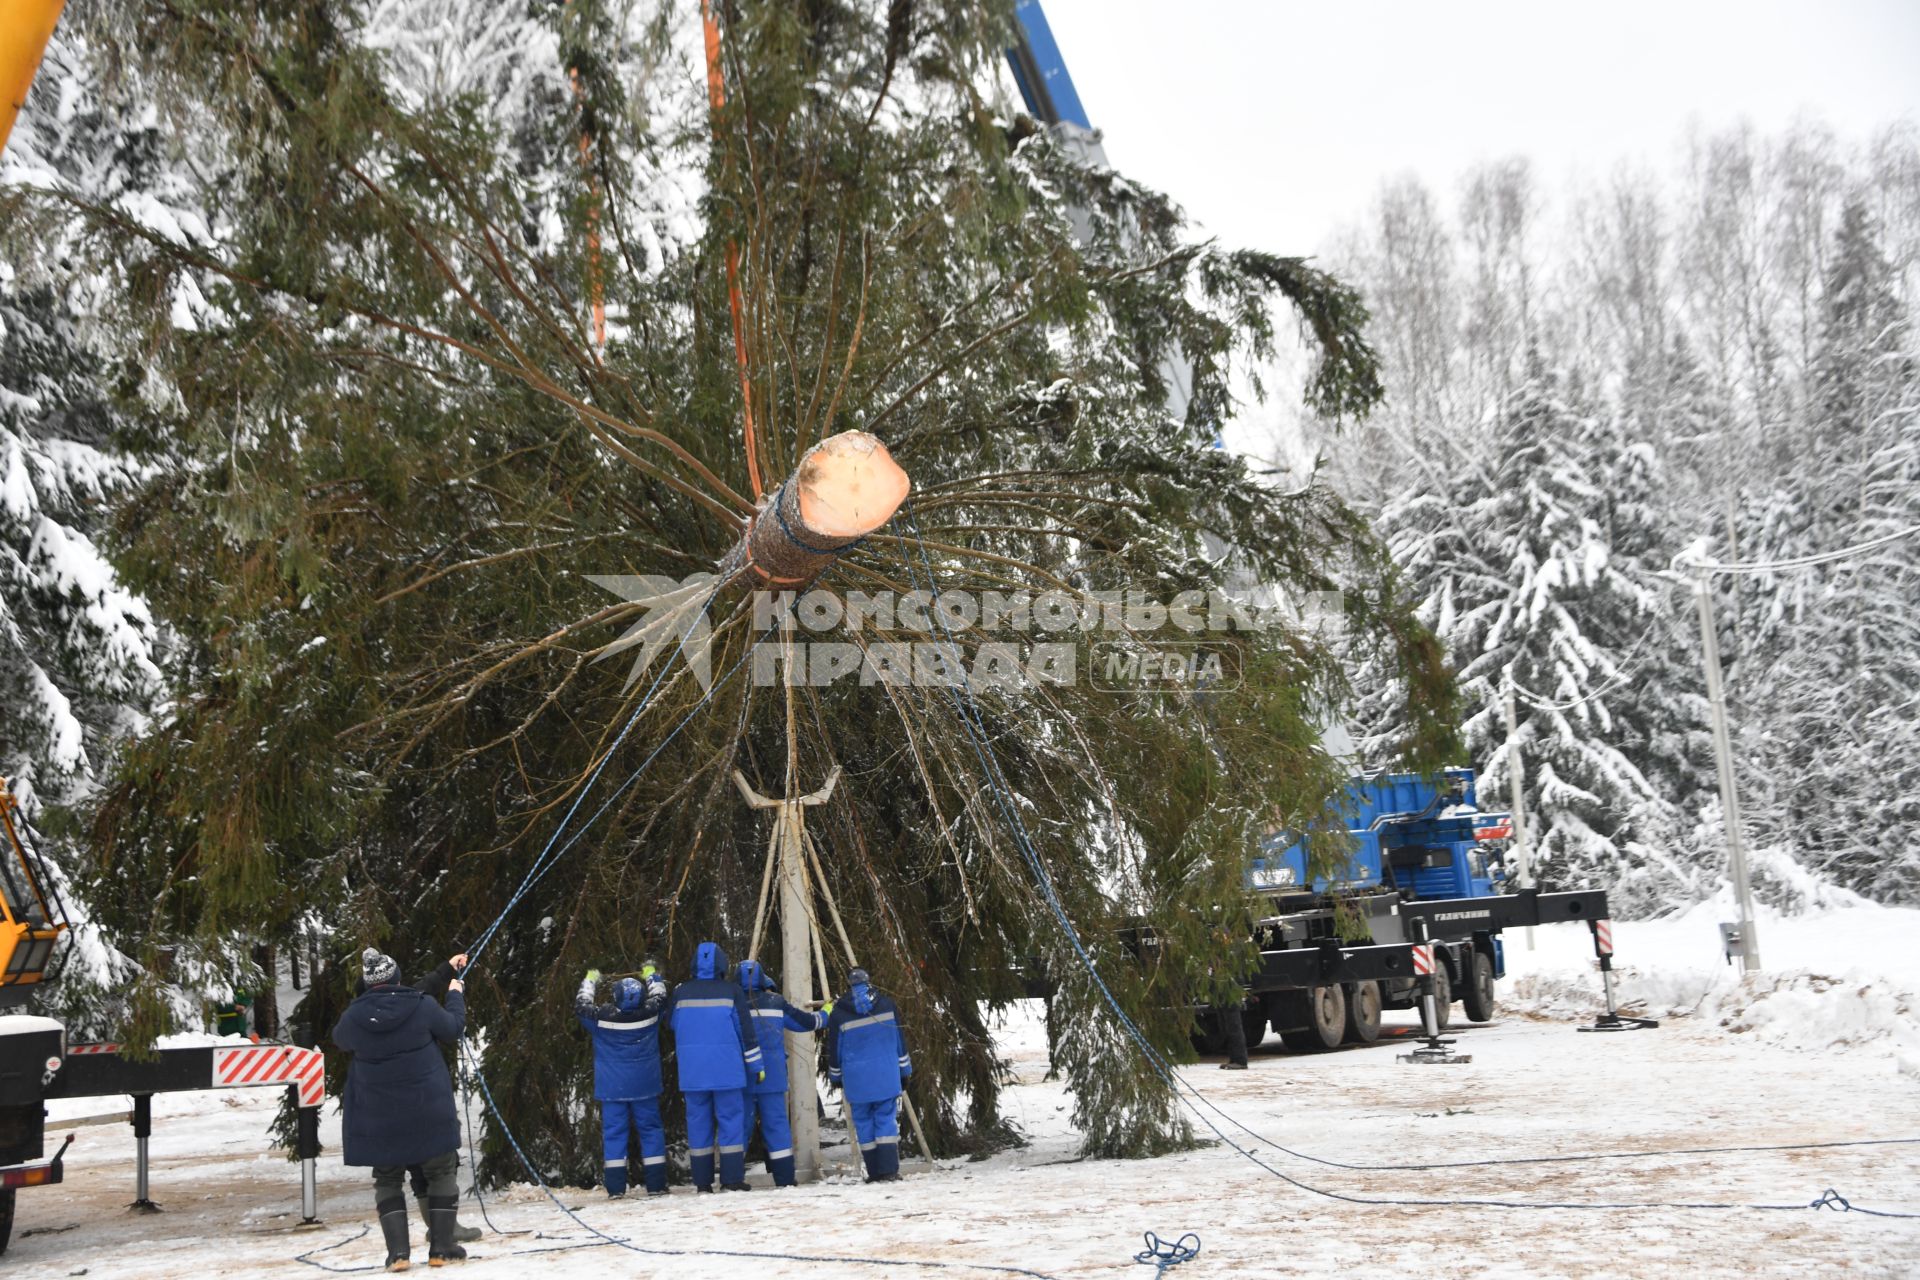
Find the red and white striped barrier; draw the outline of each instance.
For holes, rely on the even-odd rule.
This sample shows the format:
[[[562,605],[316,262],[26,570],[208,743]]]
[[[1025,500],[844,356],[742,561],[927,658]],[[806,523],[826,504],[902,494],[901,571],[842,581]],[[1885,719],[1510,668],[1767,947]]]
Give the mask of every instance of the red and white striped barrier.
[[[282,1083],[297,1086],[298,1106],[317,1107],[324,1099],[324,1057],[320,1050],[289,1045],[268,1044],[214,1050],[212,1088],[251,1087]]]
[[[108,1054],[117,1054],[120,1050],[121,1046],[116,1043],[91,1043],[70,1045],[66,1051],[68,1056]]]
[[[1597,954],[1604,956],[1610,956],[1614,951],[1611,934],[1611,921],[1607,919],[1594,920],[1594,935]]]
[[[1434,968],[1434,958],[1432,945],[1415,944],[1412,948],[1412,959],[1414,976],[1421,977],[1432,975]]]

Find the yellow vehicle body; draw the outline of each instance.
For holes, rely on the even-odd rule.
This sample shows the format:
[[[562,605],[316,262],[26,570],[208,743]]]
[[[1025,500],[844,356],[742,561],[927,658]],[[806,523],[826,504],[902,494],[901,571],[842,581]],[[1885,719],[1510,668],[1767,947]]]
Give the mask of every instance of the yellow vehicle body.
[[[48,974],[59,939],[68,927],[56,894],[49,889],[47,870],[23,842],[16,817],[17,801],[4,779],[0,779],[0,828],[4,828],[7,849],[0,852],[0,968],[0,1007],[24,1003]]]
[[[45,49],[64,7],[65,0],[0,0],[0,152],[4,149],[15,120],[24,103]]]

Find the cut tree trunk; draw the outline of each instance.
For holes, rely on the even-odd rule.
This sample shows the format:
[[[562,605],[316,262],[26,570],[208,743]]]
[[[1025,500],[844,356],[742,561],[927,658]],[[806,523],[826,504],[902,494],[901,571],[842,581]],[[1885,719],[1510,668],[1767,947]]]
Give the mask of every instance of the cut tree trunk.
[[[800,591],[813,582],[836,557],[885,524],[908,495],[911,481],[877,438],[863,431],[846,431],[822,441],[804,453],[793,474],[775,491],[766,497],[739,542],[723,564],[721,577],[728,580],[744,569],[756,587]]]

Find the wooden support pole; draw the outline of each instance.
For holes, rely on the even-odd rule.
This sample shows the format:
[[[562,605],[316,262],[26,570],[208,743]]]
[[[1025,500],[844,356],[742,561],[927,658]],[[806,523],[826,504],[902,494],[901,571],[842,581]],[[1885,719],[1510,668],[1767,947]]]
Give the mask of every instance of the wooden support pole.
[[[836,785],[841,770],[835,765],[821,789],[803,796],[775,800],[755,792],[738,769],[732,777],[749,808],[774,810],[773,851],[777,851],[783,976],[787,998],[798,1005],[813,1003],[813,933],[805,868],[804,809],[827,802]],[[797,1179],[805,1181],[817,1178],[819,1171],[818,1107],[812,1085],[817,1073],[815,1037],[787,1032],[788,1080],[803,1079],[810,1085],[801,1099],[790,1086],[788,1100]],[[768,868],[774,867],[771,850]]]

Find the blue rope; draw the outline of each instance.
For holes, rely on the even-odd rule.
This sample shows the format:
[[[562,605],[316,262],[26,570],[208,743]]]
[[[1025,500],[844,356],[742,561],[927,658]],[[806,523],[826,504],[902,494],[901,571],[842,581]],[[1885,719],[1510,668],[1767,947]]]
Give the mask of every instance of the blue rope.
[[[635,784],[664,749],[725,684],[746,664],[764,638],[764,634],[755,640],[732,666],[711,684],[682,720],[657,744],[637,769],[624,780],[579,829],[525,884],[525,890],[530,891],[558,862],[560,858],[574,847],[625,792]],[[510,901],[507,910],[511,910],[514,903]]]
[[[1164,1274],[1167,1270],[1197,1257],[1201,1250],[1201,1242],[1198,1233],[1188,1232],[1175,1241],[1165,1241],[1150,1230],[1144,1233],[1145,1249],[1134,1255],[1134,1261],[1139,1264],[1156,1265],[1156,1275]]]
[[[639,1253],[666,1256],[709,1256],[857,1265],[987,1271],[1053,1280],[1044,1273],[1015,1266],[729,1250],[649,1248],[594,1228],[560,1200],[526,1153],[498,1106],[477,1058],[463,1036],[458,1046],[465,1069],[462,1076],[463,1108],[468,1114],[469,1159],[472,1160],[469,1078],[480,1086],[485,1106],[525,1170],[559,1211],[596,1238],[592,1241],[540,1249],[522,1250],[516,1253],[550,1252],[579,1248],[615,1246]],[[569,841],[550,857],[558,831],[511,899],[470,954],[475,954],[495,933],[511,910],[572,845],[584,836],[615,801],[642,776],[664,748],[683,730],[722,686],[745,665],[765,636],[757,636],[733,665],[705,693],[611,796],[593,813]],[[666,673],[664,668],[621,732],[622,739],[651,700]],[[589,778],[560,826],[563,830],[605,764],[605,758]],[[303,1256],[299,1260],[329,1270],[337,1270]],[[703,610],[712,602],[710,594]]]
[[[473,1079],[480,1085],[485,1105],[522,1165],[554,1206],[580,1227],[598,1239],[596,1244],[571,1247],[599,1247],[607,1244],[640,1254],[681,1257],[697,1256],[882,1267],[912,1267],[943,1270],[980,1271],[1031,1277],[1035,1280],[1055,1280],[1046,1273],[1022,1267],[998,1264],[878,1258],[850,1255],[816,1255],[770,1251],[650,1247],[638,1245],[623,1237],[613,1236],[593,1226],[563,1203],[533,1164],[497,1106],[484,1075],[463,1039],[460,1051]]]
[[[616,737],[591,772],[521,883],[499,914],[468,951],[470,965],[486,948],[504,921],[542,875],[550,856],[556,862],[607,809],[604,803],[568,844],[555,853],[554,848],[595,783],[641,716],[648,708],[674,664],[669,656]],[[702,602],[697,615],[690,623],[680,639],[683,645],[701,619],[706,616],[714,598],[725,583],[717,581]]]
[[[863,544],[867,540],[864,535],[849,542],[836,547],[821,547],[812,545],[795,535],[784,513],[783,500],[791,479],[783,482],[775,497],[772,506],[782,532],[787,540],[803,550],[814,554],[836,556],[852,550]]]

